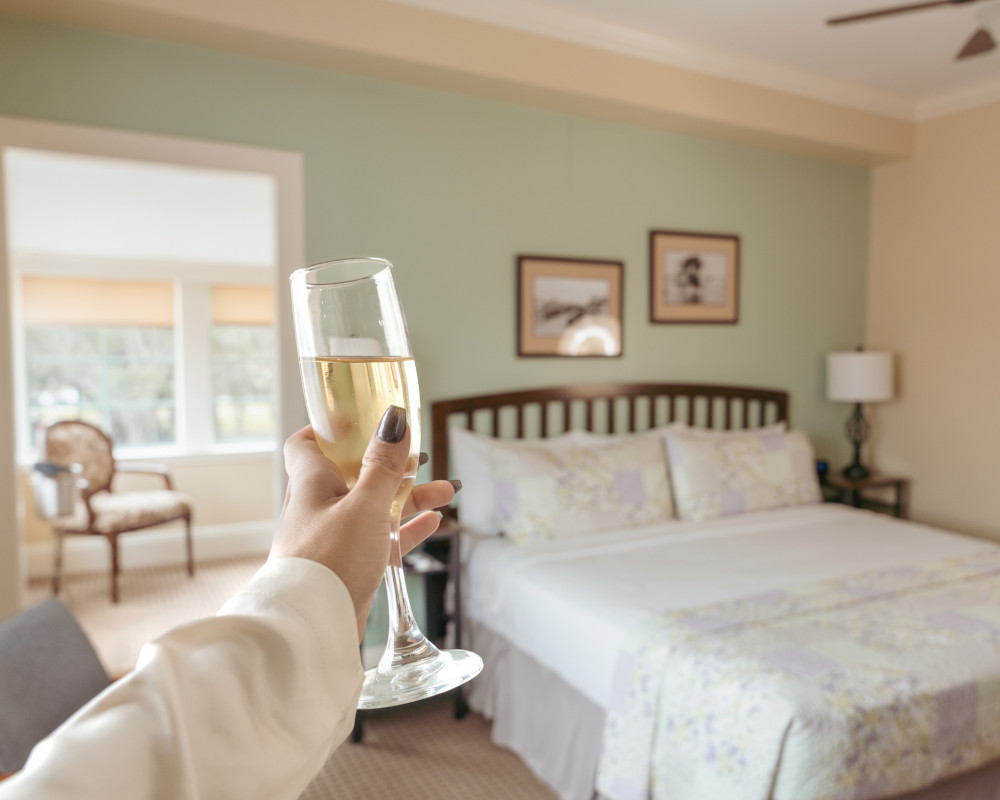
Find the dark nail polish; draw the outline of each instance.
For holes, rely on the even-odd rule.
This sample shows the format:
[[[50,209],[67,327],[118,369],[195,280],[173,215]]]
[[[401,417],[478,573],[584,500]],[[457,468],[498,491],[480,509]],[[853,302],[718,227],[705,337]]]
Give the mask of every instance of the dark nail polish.
[[[419,453],[418,465],[421,466],[425,464],[429,461],[429,457],[428,453],[424,452]]]
[[[376,434],[379,439],[384,442],[394,444],[400,442],[405,434],[406,430],[406,419],[405,410],[399,406],[391,405],[386,411],[381,420]]]
[[[447,481],[452,485],[454,489],[456,494],[462,489],[462,482],[456,479]]]

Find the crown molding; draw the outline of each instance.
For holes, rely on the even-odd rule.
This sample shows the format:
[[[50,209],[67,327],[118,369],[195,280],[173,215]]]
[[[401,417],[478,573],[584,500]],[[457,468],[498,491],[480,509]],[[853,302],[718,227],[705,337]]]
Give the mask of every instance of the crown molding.
[[[921,99],[834,78],[794,67],[685,42],[591,17],[522,0],[506,0],[502,4],[491,0],[389,0],[393,2],[568,41],[728,79],[905,121],[919,122],[1000,101],[1000,78],[973,87]]]
[[[922,122],[995,103],[1000,103],[1000,78],[995,78],[960,91],[947,93],[935,96],[918,101],[915,108],[914,121]]]

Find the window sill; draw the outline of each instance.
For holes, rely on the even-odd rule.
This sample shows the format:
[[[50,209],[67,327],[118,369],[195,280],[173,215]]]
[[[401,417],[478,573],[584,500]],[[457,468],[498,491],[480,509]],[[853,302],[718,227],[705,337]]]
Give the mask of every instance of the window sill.
[[[116,448],[114,455],[116,460],[125,463],[136,461],[161,463],[170,466],[191,466],[207,464],[219,464],[258,461],[272,458],[279,451],[275,442],[256,442],[250,443],[217,445],[205,450],[187,450],[177,447]],[[20,467],[29,468],[37,461],[37,457],[26,457],[22,455],[17,459]]]

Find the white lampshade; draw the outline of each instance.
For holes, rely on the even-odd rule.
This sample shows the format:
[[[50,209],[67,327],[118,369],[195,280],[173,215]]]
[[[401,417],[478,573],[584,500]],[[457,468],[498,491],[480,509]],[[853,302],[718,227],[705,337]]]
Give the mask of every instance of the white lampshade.
[[[827,357],[827,394],[830,401],[841,402],[864,403],[887,401],[893,397],[893,365],[892,354],[887,352],[862,351],[832,352]]]

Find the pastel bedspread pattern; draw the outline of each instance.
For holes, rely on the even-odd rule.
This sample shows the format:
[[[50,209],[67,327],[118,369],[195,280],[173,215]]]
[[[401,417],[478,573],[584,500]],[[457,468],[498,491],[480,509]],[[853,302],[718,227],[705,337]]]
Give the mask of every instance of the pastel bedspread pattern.
[[[662,444],[658,436],[653,434],[624,437],[588,437],[585,445],[557,447],[495,444],[493,456],[496,495],[502,529],[512,542],[525,543],[603,531],[626,529],[672,519],[672,505]]]
[[[699,798],[864,800],[903,792],[987,763],[1000,755],[1000,578],[1000,551],[995,549],[918,568],[904,567],[658,615],[631,632],[619,662],[598,775],[598,790],[614,800]]]

